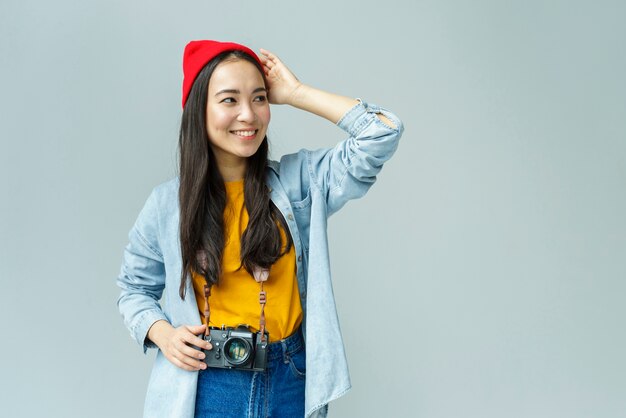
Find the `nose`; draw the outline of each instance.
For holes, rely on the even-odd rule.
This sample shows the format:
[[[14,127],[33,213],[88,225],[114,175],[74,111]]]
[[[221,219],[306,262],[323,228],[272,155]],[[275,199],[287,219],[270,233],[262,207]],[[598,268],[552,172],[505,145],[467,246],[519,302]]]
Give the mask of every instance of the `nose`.
[[[250,103],[244,102],[241,105],[239,114],[237,119],[241,122],[245,122],[250,123],[254,122],[256,118],[256,114]]]

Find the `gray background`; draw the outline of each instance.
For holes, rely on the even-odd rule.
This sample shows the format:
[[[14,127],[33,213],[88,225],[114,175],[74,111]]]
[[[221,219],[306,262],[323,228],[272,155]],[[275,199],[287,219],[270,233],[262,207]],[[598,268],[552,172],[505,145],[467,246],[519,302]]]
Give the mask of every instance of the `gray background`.
[[[180,102],[182,50],[187,40],[209,38],[236,41],[275,52],[309,85],[374,102],[395,111],[407,124],[401,146],[365,199],[352,203],[330,220],[334,284],[353,380],[353,391],[330,406],[333,417],[626,417],[626,337],[624,331],[626,276],[626,82],[626,6],[620,1],[319,1],[315,2],[169,1],[1,1],[0,6],[0,183],[2,194],[0,224],[1,415],[8,417],[140,417],[153,353],[145,357],[129,337],[115,306],[118,291],[115,284],[128,231],[153,186],[175,175]],[[324,120],[287,107],[275,107],[269,133],[275,157],[298,149],[333,145],[344,137],[341,131]]]

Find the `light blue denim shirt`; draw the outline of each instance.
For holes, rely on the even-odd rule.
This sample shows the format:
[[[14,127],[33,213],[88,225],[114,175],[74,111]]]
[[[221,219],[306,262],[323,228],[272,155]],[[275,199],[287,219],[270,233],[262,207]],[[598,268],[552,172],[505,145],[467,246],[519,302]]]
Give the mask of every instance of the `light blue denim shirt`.
[[[332,288],[327,233],[327,218],[350,200],[363,196],[374,182],[383,165],[394,153],[403,130],[402,122],[392,113],[377,106],[360,101],[341,118],[337,125],[348,133],[349,137],[332,148],[314,151],[304,150],[282,157],[280,162],[270,161],[267,173],[267,183],[271,191],[271,198],[286,220],[295,245],[299,292],[304,313],[303,328],[306,344],[306,376],[305,405],[306,417],[326,417],[328,403],[346,393],[351,386],[347,362]],[[165,319],[175,327],[185,324],[200,325],[201,321],[192,285],[189,279],[185,301],[181,300],[178,292],[182,267],[179,236],[178,178],[155,187],[129,234],[129,243],[125,249],[122,267],[117,283],[122,290],[117,304],[132,337],[146,350],[155,347],[146,337],[150,326],[158,320]],[[149,382],[143,417],[191,418],[194,414],[197,374],[176,367],[158,350]],[[395,124],[395,128],[388,127],[375,114],[380,112]]]

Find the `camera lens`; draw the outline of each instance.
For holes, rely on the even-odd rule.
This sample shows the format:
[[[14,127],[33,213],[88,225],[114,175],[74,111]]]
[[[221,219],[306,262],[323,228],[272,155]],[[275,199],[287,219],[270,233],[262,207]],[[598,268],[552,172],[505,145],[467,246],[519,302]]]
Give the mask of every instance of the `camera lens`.
[[[250,356],[251,348],[248,342],[241,338],[237,337],[233,337],[227,341],[224,346],[224,353],[227,361],[234,365],[241,365],[246,363]]]

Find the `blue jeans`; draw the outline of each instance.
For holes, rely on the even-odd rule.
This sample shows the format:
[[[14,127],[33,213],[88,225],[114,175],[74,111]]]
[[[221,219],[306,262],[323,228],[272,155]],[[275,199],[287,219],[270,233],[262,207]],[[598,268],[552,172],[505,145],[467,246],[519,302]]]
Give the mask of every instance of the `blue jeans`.
[[[208,368],[199,372],[195,410],[195,418],[263,418],[267,417],[294,418],[304,418],[305,362],[306,355],[304,343],[300,329],[286,339],[269,344],[267,369],[263,372],[255,372],[233,369]]]

